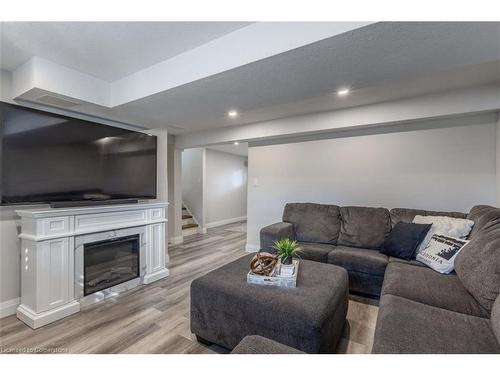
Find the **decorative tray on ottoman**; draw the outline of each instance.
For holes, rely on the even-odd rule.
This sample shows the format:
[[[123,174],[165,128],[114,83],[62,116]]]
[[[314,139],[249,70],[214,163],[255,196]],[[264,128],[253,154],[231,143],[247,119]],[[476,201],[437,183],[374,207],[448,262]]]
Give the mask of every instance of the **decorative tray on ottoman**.
[[[296,287],[298,270],[299,266],[299,262],[298,258],[293,260],[294,269],[293,274],[289,276],[281,276],[280,274],[281,264],[279,260],[276,266],[269,276],[265,276],[256,274],[251,271],[248,272],[247,277],[247,283],[275,286],[284,287]]]

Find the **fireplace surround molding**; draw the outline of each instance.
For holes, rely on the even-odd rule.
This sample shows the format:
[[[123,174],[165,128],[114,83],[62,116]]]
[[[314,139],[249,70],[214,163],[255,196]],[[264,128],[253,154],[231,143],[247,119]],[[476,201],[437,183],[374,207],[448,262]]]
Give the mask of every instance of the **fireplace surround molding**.
[[[168,203],[162,202],[120,205],[66,208],[21,209],[15,212],[21,217],[21,232],[19,236],[21,240],[21,303],[17,309],[17,317],[29,326],[35,329],[80,311],[80,306],[99,301],[142,284],[148,284],[168,276],[170,271],[165,267],[169,260],[166,245],[166,208]],[[139,277],[87,296],[83,296],[83,252],[84,244],[102,240],[119,238],[135,234],[140,235],[139,266]]]

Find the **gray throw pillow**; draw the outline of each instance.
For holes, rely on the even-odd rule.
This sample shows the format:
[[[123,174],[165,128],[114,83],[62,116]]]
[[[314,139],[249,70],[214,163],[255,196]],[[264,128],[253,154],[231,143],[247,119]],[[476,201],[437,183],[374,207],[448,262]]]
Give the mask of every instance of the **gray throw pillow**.
[[[380,251],[383,254],[407,260],[415,259],[415,252],[431,227],[432,224],[420,224],[399,222],[394,227],[385,241]]]

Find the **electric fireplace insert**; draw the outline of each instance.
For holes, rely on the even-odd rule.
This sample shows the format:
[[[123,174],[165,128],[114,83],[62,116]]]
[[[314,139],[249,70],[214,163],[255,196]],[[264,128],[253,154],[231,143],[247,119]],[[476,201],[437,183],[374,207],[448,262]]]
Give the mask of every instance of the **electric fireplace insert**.
[[[140,277],[139,259],[140,249],[140,234],[127,236],[84,244],[84,296],[86,296],[122,283]]]

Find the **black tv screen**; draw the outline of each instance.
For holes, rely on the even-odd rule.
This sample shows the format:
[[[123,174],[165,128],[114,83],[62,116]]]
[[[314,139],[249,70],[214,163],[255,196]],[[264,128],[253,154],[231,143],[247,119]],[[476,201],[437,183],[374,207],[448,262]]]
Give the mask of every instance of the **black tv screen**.
[[[73,118],[0,102],[0,134],[1,174],[0,191],[2,205],[28,203],[93,200],[97,201],[119,199],[156,199],[156,137],[142,133]]]

